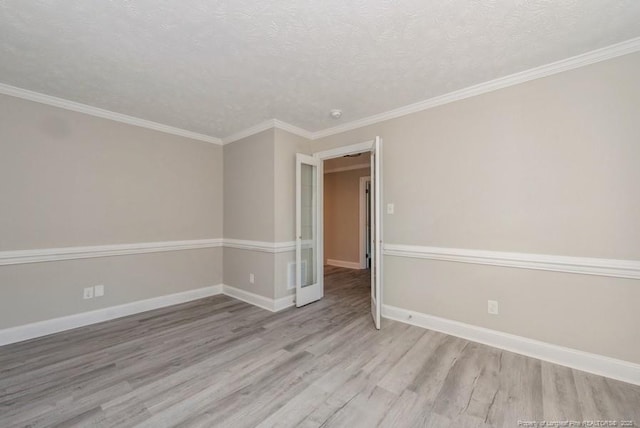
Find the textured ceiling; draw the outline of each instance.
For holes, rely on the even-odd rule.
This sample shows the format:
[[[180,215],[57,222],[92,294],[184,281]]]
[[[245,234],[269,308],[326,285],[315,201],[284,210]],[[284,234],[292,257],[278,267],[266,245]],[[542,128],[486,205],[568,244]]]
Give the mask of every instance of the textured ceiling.
[[[399,0],[300,0],[296,1],[224,0],[4,0],[0,2],[0,82],[212,136],[223,137],[273,117],[313,132],[442,94],[640,36],[640,0],[463,0],[451,1]],[[345,110],[340,123],[327,117],[331,107]]]

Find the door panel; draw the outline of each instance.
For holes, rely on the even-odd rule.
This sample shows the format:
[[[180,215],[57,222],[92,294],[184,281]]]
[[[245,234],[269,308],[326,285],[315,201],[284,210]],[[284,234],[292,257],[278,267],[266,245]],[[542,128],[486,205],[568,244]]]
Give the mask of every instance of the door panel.
[[[382,268],[382,213],[381,208],[382,204],[381,195],[381,139],[376,137],[371,154],[371,194],[370,198],[371,210],[371,248],[372,252],[371,285],[371,311],[375,327],[380,330],[381,322],[381,312],[382,298],[381,294]]]
[[[296,306],[300,307],[323,297],[322,259],[319,249],[318,230],[318,217],[319,213],[318,194],[318,189],[320,169],[318,160],[307,155],[297,154],[296,159]]]

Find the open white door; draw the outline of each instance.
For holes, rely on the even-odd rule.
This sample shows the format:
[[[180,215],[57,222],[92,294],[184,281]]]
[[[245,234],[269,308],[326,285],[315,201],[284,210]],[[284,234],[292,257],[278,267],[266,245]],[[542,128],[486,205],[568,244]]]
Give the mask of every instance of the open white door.
[[[298,153],[296,157],[296,300],[296,306],[299,307],[323,298],[323,279],[322,250],[319,238],[319,214],[318,187],[320,183],[321,171],[319,159]]]
[[[376,137],[371,153],[371,195],[370,199],[371,209],[371,248],[372,254],[371,263],[371,312],[376,329],[380,329],[381,319],[381,309],[382,299],[381,292],[382,270],[382,219],[381,176],[382,171],[381,166],[381,139]]]

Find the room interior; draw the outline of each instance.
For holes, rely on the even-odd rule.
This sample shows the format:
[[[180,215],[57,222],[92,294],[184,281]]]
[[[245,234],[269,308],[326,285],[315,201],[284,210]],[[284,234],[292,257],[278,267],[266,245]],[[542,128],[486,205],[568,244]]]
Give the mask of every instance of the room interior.
[[[0,426],[465,426],[488,427],[543,426],[565,422],[640,425],[640,143],[640,4],[634,1],[528,2],[346,2],[298,3],[241,1],[203,2],[11,2],[0,7]],[[330,268],[320,300],[297,308],[299,239],[296,229],[296,156],[300,154],[315,158],[380,138],[379,265],[381,329],[372,324],[369,269],[362,269],[361,250],[338,240],[346,233],[325,219],[318,255]],[[372,170],[367,154],[324,162],[323,191],[355,189]]]

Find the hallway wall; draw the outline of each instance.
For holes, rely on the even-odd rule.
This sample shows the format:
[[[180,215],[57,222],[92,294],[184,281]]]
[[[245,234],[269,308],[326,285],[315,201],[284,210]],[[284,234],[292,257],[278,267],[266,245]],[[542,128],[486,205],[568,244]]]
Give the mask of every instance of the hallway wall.
[[[346,267],[360,267],[360,178],[370,176],[369,167],[353,170],[342,171],[324,174],[324,252],[325,264],[335,264],[336,261]]]

